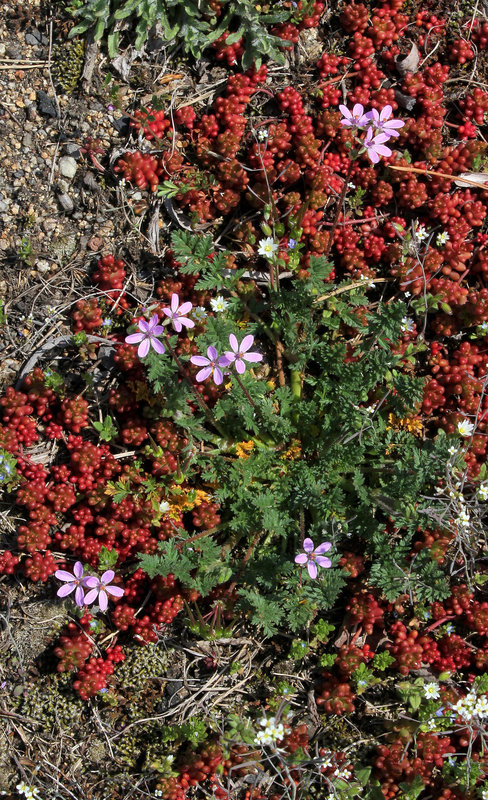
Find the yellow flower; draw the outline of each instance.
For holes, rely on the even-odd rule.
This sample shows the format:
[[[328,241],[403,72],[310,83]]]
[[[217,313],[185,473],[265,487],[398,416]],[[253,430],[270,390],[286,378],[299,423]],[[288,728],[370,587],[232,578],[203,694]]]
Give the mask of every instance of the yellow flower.
[[[236,453],[239,459],[247,459],[249,456],[255,445],[253,439],[252,440],[240,442],[235,445]]]
[[[422,422],[418,419],[406,417],[401,419],[397,417],[391,412],[388,416],[388,420],[389,424],[386,429],[405,430],[411,433],[415,436],[419,437],[422,435],[423,427]]]
[[[300,457],[301,453],[301,444],[298,439],[294,439],[290,447],[280,456],[281,460],[296,460]]]

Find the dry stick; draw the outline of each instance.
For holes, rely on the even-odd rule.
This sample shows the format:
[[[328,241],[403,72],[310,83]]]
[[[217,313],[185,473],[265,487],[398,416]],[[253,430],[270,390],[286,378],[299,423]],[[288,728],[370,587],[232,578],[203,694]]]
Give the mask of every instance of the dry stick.
[[[327,300],[335,296],[347,291],[360,287],[364,287],[368,282],[364,280],[354,282],[343,287],[338,288],[325,295],[320,296],[314,300],[314,304]],[[375,283],[384,282],[388,282],[394,279],[390,278],[376,278],[372,279]]]
[[[180,373],[190,388],[207,419],[216,429],[224,439],[228,439],[227,435],[223,430],[220,425],[215,419],[210,409],[203,399],[199,394],[193,384],[189,376],[187,371],[178,357],[176,353],[172,348],[169,342],[169,336],[166,337],[166,345],[176,364]]]
[[[451,175],[442,172],[434,171],[429,171],[417,168],[400,166],[399,165],[387,164],[388,168],[399,171],[416,173],[428,176],[442,177],[452,181],[460,181],[464,183],[478,188],[487,189],[488,187],[478,182],[472,181],[467,178],[461,176]],[[486,173],[487,177],[487,184],[488,182],[488,173]]]

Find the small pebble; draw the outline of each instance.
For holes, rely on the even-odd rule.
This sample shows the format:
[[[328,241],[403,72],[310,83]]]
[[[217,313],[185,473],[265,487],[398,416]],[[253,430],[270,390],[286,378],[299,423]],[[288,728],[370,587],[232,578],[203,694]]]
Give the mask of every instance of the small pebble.
[[[60,174],[69,179],[74,178],[78,166],[76,160],[71,156],[63,156],[59,161],[58,167]]]

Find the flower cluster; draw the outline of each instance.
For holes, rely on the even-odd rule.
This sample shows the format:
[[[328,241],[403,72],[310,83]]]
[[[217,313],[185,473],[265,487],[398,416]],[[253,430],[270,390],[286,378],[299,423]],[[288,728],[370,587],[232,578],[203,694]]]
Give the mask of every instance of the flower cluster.
[[[477,697],[475,693],[472,691],[452,705],[452,710],[467,723],[477,718],[477,721],[488,717],[488,698],[484,695]]]
[[[32,787],[25,783],[25,781],[22,781],[15,787],[19,794],[22,794],[28,800],[39,800],[40,796],[39,791],[36,787]]]
[[[114,570],[108,570],[103,573],[100,579],[95,576],[84,576],[84,569],[82,563],[78,561],[74,566],[72,574],[64,570],[56,570],[55,577],[65,583],[57,592],[57,596],[61,597],[65,597],[75,591],[74,599],[77,606],[81,608],[89,605],[93,603],[98,599],[99,607],[102,612],[106,611],[108,604],[108,595],[121,598],[124,593],[123,589],[117,586],[110,585],[115,575]],[[90,591],[88,591],[85,596],[84,589],[88,587]]]
[[[274,745],[278,740],[282,740],[286,732],[282,723],[278,723],[275,717],[268,718],[264,717],[259,722],[263,730],[258,732],[254,740],[255,743],[261,745]]]
[[[404,126],[404,121],[397,119],[390,119],[393,110],[391,105],[386,105],[380,112],[374,108],[365,113],[362,103],[356,103],[351,111],[344,105],[339,105],[339,109],[344,116],[340,123],[344,126],[367,131],[362,143],[371,162],[375,164],[379,162],[381,156],[388,157],[392,155],[391,149],[384,144],[392,138],[400,135],[398,129]]]

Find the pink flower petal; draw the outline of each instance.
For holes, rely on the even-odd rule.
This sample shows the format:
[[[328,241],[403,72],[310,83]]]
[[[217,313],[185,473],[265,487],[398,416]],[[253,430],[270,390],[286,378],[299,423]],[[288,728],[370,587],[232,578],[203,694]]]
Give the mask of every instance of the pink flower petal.
[[[65,585],[59,588],[57,592],[57,596],[62,598],[67,596],[69,594],[75,590],[75,586],[74,583],[68,584],[67,582]]]
[[[150,323],[149,323],[145,320],[140,320],[138,324],[139,329],[145,334],[149,333],[151,329]]]
[[[188,314],[191,311],[192,307],[192,303],[188,301],[187,301],[180,305],[178,312],[180,316]]]
[[[209,358],[203,357],[205,356],[195,355],[197,356],[192,356],[190,359],[191,363],[197,366],[207,366],[209,363]]]
[[[329,568],[333,565],[330,559],[324,556],[316,556],[315,559],[316,562],[320,567]]]
[[[235,361],[236,357],[236,352],[226,351],[224,356],[227,360],[228,364],[231,364]]]
[[[316,565],[313,561],[309,561],[307,565],[307,569],[309,574],[312,579],[315,579],[317,576],[317,569]]]
[[[201,382],[205,381],[211,374],[212,372],[212,368],[213,367],[207,366],[196,374],[195,378],[197,382]]]
[[[82,562],[78,561],[77,561],[74,566],[73,571],[74,576],[79,579],[82,578],[83,574],[84,571]]]
[[[236,337],[234,334],[230,334],[229,337],[229,342],[231,347],[235,354],[238,352],[239,348],[238,342]],[[228,352],[225,352],[226,356],[228,357]]]
[[[252,353],[244,353],[243,356],[244,359],[249,362],[258,362],[262,360],[264,358],[261,354],[254,352],[250,352]]]
[[[331,547],[332,546],[330,542],[325,542],[321,544],[315,549],[315,553],[318,555],[322,554],[329,551]]]
[[[218,352],[216,348],[213,346],[209,346],[207,349],[207,355],[209,359],[209,360],[214,361],[216,360],[218,356]]]
[[[215,367],[213,377],[214,381],[216,385],[221,385],[223,382],[223,375],[221,370],[217,367]]]
[[[245,374],[244,373],[246,369],[245,363],[242,359],[238,358],[235,361],[235,366],[237,373],[241,374]]]
[[[84,581],[84,585],[92,589],[98,589],[99,584],[99,580],[97,577],[93,576],[88,576]]]
[[[182,329],[182,325],[179,319],[178,318],[174,318],[173,320],[172,318],[172,324],[176,332],[180,333]]]
[[[92,589],[85,595],[84,600],[84,605],[89,605],[96,601],[96,600],[98,596],[98,589]]]
[[[351,119],[352,115],[349,109],[344,105],[339,105],[339,109],[343,115],[346,119]]]
[[[148,353],[150,348],[150,342],[149,338],[145,338],[140,344],[138,350],[138,355],[141,359],[147,356]]]
[[[240,346],[239,350],[241,353],[245,353],[252,345],[254,341],[254,336],[249,334],[244,337]]]
[[[74,575],[64,570],[57,570],[54,574],[56,578],[60,580],[65,581],[73,582],[74,580]]]
[[[303,542],[303,548],[306,553],[312,553],[314,549],[314,545],[313,540],[310,539],[312,538],[305,538]]]
[[[101,611],[104,612],[107,610],[108,604],[108,598],[106,592],[104,588],[103,587],[100,591],[99,596],[99,606]]]
[[[159,340],[155,338],[151,338],[150,343],[155,351],[159,354],[163,354],[165,353],[165,349],[163,344]]]
[[[193,328],[195,325],[194,321],[186,317],[179,317],[179,322],[184,325],[188,328]]]
[[[386,146],[382,144],[380,145],[375,145],[375,151],[380,155],[384,155],[382,156],[388,157],[392,155],[392,153],[391,149]]]
[[[356,103],[353,107],[352,113],[352,117],[357,118],[361,117],[363,114],[364,110],[364,106],[360,103]]]
[[[171,312],[176,313],[178,309],[179,303],[179,296],[175,293],[173,293],[171,299]]]
[[[137,344],[142,341],[145,337],[146,336],[142,333],[135,333],[129,335],[125,337],[125,342],[131,344]]]
[[[109,569],[104,572],[101,577],[100,582],[104,584],[108,584],[112,581],[115,576],[115,572],[111,569]]]
[[[124,595],[124,591],[125,590],[120,587],[116,586],[106,586],[105,588],[107,593],[108,593],[116,597],[121,597]]]
[[[78,586],[75,591],[75,601],[76,605],[80,608],[84,606],[84,594],[83,590],[81,586]]]
[[[370,159],[374,164],[378,163],[380,159],[378,154],[373,150],[372,149],[368,149],[367,154]]]
[[[161,335],[164,331],[164,327],[161,325],[155,325],[151,332],[152,336],[157,336]]]
[[[163,313],[167,316],[171,318],[173,317],[173,313],[170,308],[166,307],[165,306],[162,310]]]
[[[159,319],[158,314],[154,313],[151,318],[148,324],[148,330],[154,334],[154,330],[158,323]]]
[[[381,111],[380,116],[380,121],[383,122],[387,120],[391,115],[392,111],[393,111],[392,106],[387,104]]]
[[[308,557],[306,553],[299,553],[295,558],[295,563],[302,564],[304,564],[308,562]]]

